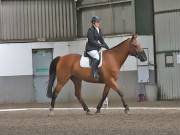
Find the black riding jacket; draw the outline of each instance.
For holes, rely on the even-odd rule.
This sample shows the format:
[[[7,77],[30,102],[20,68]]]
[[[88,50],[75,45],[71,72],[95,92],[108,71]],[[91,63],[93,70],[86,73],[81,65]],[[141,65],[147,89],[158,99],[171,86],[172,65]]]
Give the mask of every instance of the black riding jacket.
[[[87,34],[87,36],[88,40],[86,44],[86,49],[87,53],[89,51],[95,50],[99,51],[101,48],[102,47],[107,48],[105,49],[109,49],[109,48],[105,42],[103,38],[103,35],[100,28],[99,30],[99,34],[98,32],[94,26],[93,26],[89,28]],[[100,41],[100,43],[97,42]]]

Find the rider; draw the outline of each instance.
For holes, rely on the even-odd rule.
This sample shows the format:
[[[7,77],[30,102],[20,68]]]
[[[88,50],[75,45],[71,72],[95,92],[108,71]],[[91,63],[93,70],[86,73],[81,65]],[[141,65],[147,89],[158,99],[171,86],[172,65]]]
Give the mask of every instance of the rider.
[[[102,32],[100,28],[100,22],[101,18],[98,16],[93,16],[91,20],[91,22],[92,26],[88,29],[87,36],[88,40],[86,44],[86,50],[87,54],[91,57],[93,61],[92,60],[92,64],[91,67],[92,65],[93,76],[95,79],[99,79],[98,68],[99,61],[100,59],[99,52],[102,47],[107,48],[105,49],[109,49],[109,48],[105,42],[103,36]]]

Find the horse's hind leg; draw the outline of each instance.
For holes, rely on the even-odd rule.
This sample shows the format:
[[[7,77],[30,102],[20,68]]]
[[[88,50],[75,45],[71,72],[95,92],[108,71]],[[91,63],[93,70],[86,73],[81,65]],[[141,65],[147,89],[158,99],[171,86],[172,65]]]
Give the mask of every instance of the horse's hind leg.
[[[82,80],[80,80],[74,77],[71,77],[71,79],[74,85],[75,89],[75,95],[82,106],[85,112],[86,111],[88,113],[91,111],[89,110],[87,105],[85,103],[81,95],[81,92]]]
[[[49,110],[50,110],[50,115],[53,115],[54,113],[54,107],[56,99],[58,95],[62,89],[64,85],[65,84],[58,83],[57,84],[53,92],[51,103],[51,106]]]
[[[109,86],[105,85],[104,89],[101,100],[99,102],[97,106],[97,110],[96,113],[100,113],[100,110],[103,104],[103,103],[107,96],[109,92],[110,88]]]
[[[54,113],[54,107],[56,99],[58,95],[62,89],[63,87],[69,79],[69,77],[63,77],[66,79],[59,78],[61,79],[57,79],[57,83],[52,95],[51,106],[50,111],[50,115],[53,115]]]
[[[124,95],[123,95],[122,91],[120,91],[116,82],[113,78],[110,82],[110,84],[111,88],[117,92],[121,98],[121,100],[125,109],[125,113],[128,113],[129,112],[129,108],[127,104],[124,99]]]

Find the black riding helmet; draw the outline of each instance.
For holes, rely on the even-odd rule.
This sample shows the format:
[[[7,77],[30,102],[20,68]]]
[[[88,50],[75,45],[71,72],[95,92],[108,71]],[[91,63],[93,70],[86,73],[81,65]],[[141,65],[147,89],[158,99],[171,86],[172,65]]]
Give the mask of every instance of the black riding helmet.
[[[91,23],[95,24],[93,23],[98,22],[102,19],[98,16],[93,16],[91,20]]]

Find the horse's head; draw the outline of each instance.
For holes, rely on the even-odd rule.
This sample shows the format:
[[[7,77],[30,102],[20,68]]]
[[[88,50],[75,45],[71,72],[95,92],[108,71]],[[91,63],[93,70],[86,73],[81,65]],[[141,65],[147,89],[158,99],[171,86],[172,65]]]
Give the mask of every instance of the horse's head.
[[[147,60],[147,56],[146,55],[143,48],[141,47],[140,43],[137,43],[139,42],[135,39],[137,39],[137,35],[135,33],[130,40],[129,45],[129,54],[136,57],[137,58],[142,62]]]

